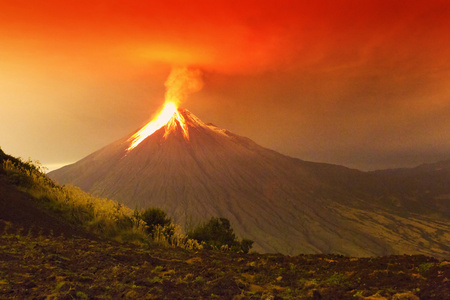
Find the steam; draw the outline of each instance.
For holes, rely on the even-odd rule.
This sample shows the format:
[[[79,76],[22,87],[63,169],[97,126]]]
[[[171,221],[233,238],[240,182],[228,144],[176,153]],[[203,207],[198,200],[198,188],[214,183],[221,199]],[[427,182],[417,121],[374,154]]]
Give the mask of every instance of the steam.
[[[171,70],[171,72],[165,83],[166,91],[165,95],[165,99],[166,103],[171,102],[178,104],[186,99],[189,94],[196,92],[202,89],[203,86],[202,73],[200,70],[186,67],[176,67]]]

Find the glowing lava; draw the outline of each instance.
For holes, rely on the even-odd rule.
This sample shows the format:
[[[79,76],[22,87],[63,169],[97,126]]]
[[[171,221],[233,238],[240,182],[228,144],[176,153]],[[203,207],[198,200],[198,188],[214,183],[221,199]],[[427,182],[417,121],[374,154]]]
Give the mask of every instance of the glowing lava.
[[[177,103],[179,103],[187,98],[188,94],[198,91],[202,88],[203,84],[201,76],[202,74],[200,70],[188,68],[189,67],[173,67],[165,83],[166,90],[165,97],[165,103],[163,108],[159,114],[151,121],[136,133],[130,137],[129,141],[132,141],[126,151],[130,151],[140,144],[140,143],[159,129],[165,126],[165,131],[164,138],[167,138],[170,132],[175,131],[179,125],[185,139],[189,140],[188,128],[184,117],[177,108]]]
[[[163,108],[159,114],[151,121],[142,128],[136,133],[130,137],[131,143],[127,150],[130,151],[140,144],[144,140],[149,136],[162,127],[166,126],[164,137],[167,138],[170,132],[175,130],[179,125],[181,128],[185,139],[189,139],[188,129],[184,117],[180,113],[177,108],[176,104],[173,102],[166,102]]]

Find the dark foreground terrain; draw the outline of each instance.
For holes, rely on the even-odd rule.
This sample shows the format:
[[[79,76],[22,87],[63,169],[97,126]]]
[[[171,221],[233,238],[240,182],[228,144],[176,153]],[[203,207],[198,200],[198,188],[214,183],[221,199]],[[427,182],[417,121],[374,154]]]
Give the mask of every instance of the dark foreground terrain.
[[[286,256],[279,254],[248,254],[224,251],[190,250],[161,245],[155,242],[144,228],[133,225],[131,217],[126,217],[127,210],[109,200],[94,198],[86,194],[55,185],[36,166],[5,154],[0,150],[0,240],[0,299],[379,299],[450,299],[450,262],[421,255],[388,256],[368,258],[355,258],[337,255],[310,255]]]
[[[0,239],[0,299],[216,299],[365,299],[418,299],[450,299],[450,262],[423,256],[393,256],[369,258],[355,258],[333,255],[302,255],[293,257],[267,254],[243,254],[231,252],[193,251],[157,246],[143,247],[115,242],[62,236],[27,234],[9,223],[0,221],[1,234]]]

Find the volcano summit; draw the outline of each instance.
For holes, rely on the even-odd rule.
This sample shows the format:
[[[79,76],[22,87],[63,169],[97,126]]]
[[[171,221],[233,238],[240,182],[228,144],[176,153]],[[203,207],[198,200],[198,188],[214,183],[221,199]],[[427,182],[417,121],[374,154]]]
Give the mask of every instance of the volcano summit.
[[[96,195],[114,199],[132,208],[161,207],[178,223],[188,228],[213,216],[228,218],[237,234],[255,241],[254,250],[288,254],[311,253],[337,253],[355,256],[367,256],[404,253],[418,253],[449,258],[450,231],[448,211],[439,199],[450,193],[450,186],[427,184],[410,191],[403,188],[409,184],[417,188],[418,176],[408,182],[408,175],[398,175],[387,172],[363,172],[336,165],[308,162],[286,156],[258,145],[252,141],[210,124],[205,124],[186,109],[176,109],[166,122],[135,143],[141,131],[117,141],[99,150],[75,163],[49,173],[50,177],[63,184],[72,184]],[[440,172],[443,184],[450,179],[449,163],[444,168],[440,165],[428,172]],[[410,174],[406,171],[400,174]]]

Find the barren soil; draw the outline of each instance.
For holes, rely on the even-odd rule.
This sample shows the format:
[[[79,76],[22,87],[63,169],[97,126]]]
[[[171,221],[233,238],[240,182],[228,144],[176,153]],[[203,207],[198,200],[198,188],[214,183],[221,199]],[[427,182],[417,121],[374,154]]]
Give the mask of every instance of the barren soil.
[[[355,258],[333,255],[303,255],[292,257],[280,255],[204,251],[192,252],[176,248],[168,248],[156,245],[145,249],[141,246],[81,238],[60,236],[28,235],[23,234],[13,226],[8,225],[2,229],[3,233],[0,237],[0,299],[178,299],[360,299],[374,295],[380,299],[390,299],[398,293],[407,293],[411,300],[414,294],[422,299],[447,299],[450,294],[450,263],[425,256],[393,256],[370,258]]]

